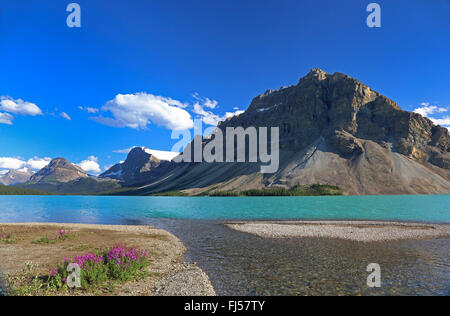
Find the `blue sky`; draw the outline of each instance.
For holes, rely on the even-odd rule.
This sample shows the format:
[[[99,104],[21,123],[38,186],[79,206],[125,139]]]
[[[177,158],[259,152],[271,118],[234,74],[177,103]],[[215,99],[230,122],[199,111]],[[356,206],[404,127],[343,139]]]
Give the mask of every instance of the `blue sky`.
[[[125,159],[126,154],[115,152],[134,146],[145,146],[152,149],[169,151],[177,140],[171,140],[171,129],[177,126],[188,126],[191,119],[201,116],[210,124],[235,112],[246,109],[254,97],[268,89],[294,84],[312,68],[321,68],[328,72],[343,72],[355,77],[395,101],[403,108],[411,111],[416,109],[448,126],[450,99],[450,0],[415,0],[377,1],[381,6],[382,28],[368,28],[366,6],[372,1],[294,0],[227,0],[131,0],[127,1],[79,0],[0,0],[0,171],[12,167],[39,166],[45,162],[44,158],[64,157],[75,163],[85,162],[84,166],[91,172]],[[68,28],[66,6],[73,1],[81,6],[81,28]]]

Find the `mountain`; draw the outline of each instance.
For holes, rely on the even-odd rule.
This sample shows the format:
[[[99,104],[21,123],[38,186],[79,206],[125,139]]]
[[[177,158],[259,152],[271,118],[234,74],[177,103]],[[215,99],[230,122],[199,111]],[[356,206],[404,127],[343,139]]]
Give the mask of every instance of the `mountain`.
[[[158,178],[164,174],[166,170],[165,167],[171,164],[167,161],[163,161],[156,158],[148,148],[142,147],[134,147],[129,153],[125,162],[115,165],[98,177],[105,179],[107,178],[120,181],[125,186],[136,186],[146,184]]]
[[[28,169],[18,170],[11,169],[4,175],[0,177],[0,184],[7,185],[7,186],[12,185],[14,185],[27,182],[33,174],[33,172]]]
[[[71,163],[67,160],[63,158],[57,158],[52,160],[49,164],[31,177],[30,180],[25,183],[17,185],[19,187],[28,189],[39,190],[59,194],[92,194],[109,191],[113,191],[121,188],[117,181],[109,179],[100,179],[90,176],[83,170],[79,167]]]
[[[32,176],[28,183],[28,184],[57,183],[64,183],[81,178],[87,178],[88,174],[78,166],[74,165],[64,158],[54,158],[48,165]]]
[[[261,174],[259,163],[168,163],[161,169],[156,165],[145,173],[147,184],[137,189],[129,190],[127,194],[143,195],[178,190],[193,194],[222,190],[233,191],[279,187],[291,188],[297,185],[327,184],[339,186],[349,195],[378,194],[450,194],[450,158],[449,149],[450,137],[446,128],[434,125],[432,121],[418,114],[404,111],[394,102],[355,79],[342,73],[329,74],[319,69],[314,69],[293,86],[268,91],[254,99],[245,113],[222,122],[218,127],[225,135],[226,127],[280,127],[280,167],[274,174]],[[203,146],[212,140],[204,139]],[[133,170],[131,161],[127,168]]]

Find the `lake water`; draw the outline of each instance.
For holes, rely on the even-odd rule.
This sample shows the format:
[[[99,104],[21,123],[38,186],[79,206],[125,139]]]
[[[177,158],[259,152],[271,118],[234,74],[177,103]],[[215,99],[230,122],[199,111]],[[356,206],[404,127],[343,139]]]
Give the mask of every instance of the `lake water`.
[[[138,220],[150,218],[224,220],[303,219],[337,219],[413,221],[450,223],[450,195],[438,195],[434,196],[378,196],[324,197],[251,197],[233,198],[211,197],[106,197],[84,196],[0,196],[0,222],[57,222],[111,224],[120,224],[130,220]]]
[[[367,243],[325,238],[266,239],[232,230],[222,224],[228,220],[313,219],[388,220],[443,223],[450,224],[450,195],[434,196],[373,196],[351,197],[256,197],[252,198],[142,197],[38,196],[0,196],[0,222],[42,222],[151,225],[170,231],[184,242],[187,248],[186,261],[195,262],[208,274],[219,295],[421,295],[450,295],[450,239],[414,240]],[[382,287],[378,289],[369,289],[366,284],[366,266],[374,262],[382,266]]]

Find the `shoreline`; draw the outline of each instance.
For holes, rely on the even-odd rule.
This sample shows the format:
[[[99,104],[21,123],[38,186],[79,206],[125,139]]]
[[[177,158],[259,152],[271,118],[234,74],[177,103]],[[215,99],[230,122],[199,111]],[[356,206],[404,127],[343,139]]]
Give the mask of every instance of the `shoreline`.
[[[181,220],[175,224],[165,223],[152,223],[148,226],[73,224],[41,223],[22,223],[0,224],[0,230],[5,225],[12,227],[23,225],[51,226],[53,230],[62,226],[101,228],[99,232],[114,228],[121,230],[124,234],[138,228],[155,232],[171,232],[163,235],[174,237],[183,252],[183,259],[170,263],[170,271],[158,276],[156,282],[141,281],[118,286],[119,296],[180,296],[247,295],[257,293],[261,295],[297,295],[302,292],[308,295],[327,294],[336,295],[335,283],[322,281],[329,273],[330,267],[339,267],[342,263],[341,256],[346,258],[345,269],[332,269],[339,278],[342,292],[347,285],[349,294],[365,293],[363,289],[355,285],[366,275],[355,275],[346,273],[353,269],[366,269],[360,267],[361,260],[370,257],[373,262],[381,262],[388,272],[392,265],[396,266],[400,262],[411,263],[398,250],[406,250],[416,259],[416,252],[431,260],[426,263],[426,267],[435,269],[441,262],[445,262],[445,245],[447,241],[450,225],[441,225],[378,221],[247,221],[229,221],[225,220],[205,221],[185,222]],[[440,238],[435,236],[416,237],[406,244],[383,243],[378,240],[368,240],[364,243],[357,243],[331,236],[280,236],[275,238],[271,235],[265,238],[253,233],[232,229],[227,225],[263,224],[272,226],[275,224],[297,226],[313,225],[320,226],[328,225],[354,227],[368,226],[373,229],[398,227],[409,229],[431,229],[436,226],[444,226],[445,230],[444,239],[430,239],[430,242],[415,242],[429,238]],[[398,272],[386,274],[386,278],[398,283]],[[281,277],[274,283],[267,287],[266,281],[275,275]],[[162,269],[169,267],[168,261],[156,259]],[[321,284],[319,288],[306,286],[305,282],[312,281]],[[298,270],[303,271],[300,276],[290,274]],[[398,293],[394,286],[392,292],[387,288],[385,293]],[[249,263],[255,269],[250,273],[247,269]],[[412,278],[404,270],[401,274],[406,278]],[[5,254],[0,243],[0,258]],[[425,284],[436,284],[431,280],[427,279]],[[284,280],[291,280],[287,288]],[[244,285],[240,284],[237,280],[245,280]],[[218,288],[213,289],[211,279]],[[280,258],[288,260],[282,264]],[[250,283],[255,292],[248,288]],[[236,243],[243,245],[236,249]],[[432,255],[437,254],[438,262]],[[314,254],[311,258],[305,254]],[[246,258],[243,267],[242,258]],[[425,289],[423,293],[432,293]],[[163,229],[153,229],[159,226]],[[410,253],[410,246],[414,251]],[[417,281],[424,282],[421,278]],[[200,233],[192,235],[196,231]]]
[[[207,274],[195,264],[185,262],[184,256],[187,250],[184,244],[175,236],[167,231],[149,226],[111,225],[56,223],[0,223],[0,230],[12,230],[25,232],[51,230],[64,229],[79,235],[85,234],[89,235],[87,240],[74,241],[70,240],[71,244],[69,248],[81,248],[92,239],[103,237],[104,239],[114,238],[118,240],[124,240],[152,253],[158,253],[157,258],[148,269],[149,276],[139,281],[117,284],[117,291],[123,296],[137,295],[152,296],[217,296],[214,288]],[[48,273],[48,266],[52,266],[55,259],[62,260],[69,251],[67,243],[61,243],[57,245],[34,245],[28,241],[8,244],[0,242],[0,274],[18,275],[25,262],[30,261],[39,263],[41,268],[40,273],[44,274]],[[99,243],[89,246],[96,248],[103,244]]]
[[[236,221],[223,223],[225,226],[233,230],[258,236],[264,238],[329,238],[356,241],[359,242],[375,242],[399,240],[418,240],[440,238],[450,238],[450,225],[446,224],[437,224],[416,222],[382,221],[370,221],[364,220],[360,221],[338,220],[325,220],[309,221],[301,220],[297,221],[288,220],[284,221]]]

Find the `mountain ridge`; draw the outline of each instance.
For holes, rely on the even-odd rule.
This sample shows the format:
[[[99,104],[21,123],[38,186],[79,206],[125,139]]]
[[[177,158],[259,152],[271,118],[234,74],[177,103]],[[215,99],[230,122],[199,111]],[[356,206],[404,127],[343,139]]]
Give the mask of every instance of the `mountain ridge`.
[[[129,193],[143,195],[167,191],[180,190],[193,194],[217,190],[227,190],[231,191],[277,187],[289,188],[298,184],[307,185],[318,183],[336,185],[345,189],[348,194],[437,194],[450,192],[449,147],[448,129],[434,125],[432,121],[416,113],[404,111],[394,102],[356,79],[341,73],[329,74],[319,69],[313,69],[295,85],[277,90],[269,90],[253,99],[247,111],[220,123],[217,127],[225,132],[227,127],[276,126],[280,128],[280,169],[274,174],[260,174],[258,164],[238,163],[192,163],[172,164],[163,177]],[[203,140],[205,145],[211,140]]]
[[[341,73],[329,74],[317,67],[300,79],[296,85],[275,90],[269,90],[253,99],[245,112],[219,123],[217,127],[225,136],[227,127],[279,127],[280,162],[278,171],[270,174],[261,174],[261,163],[201,163],[165,161],[158,159],[146,147],[134,147],[124,162],[114,166],[96,178],[90,176],[79,167],[62,158],[56,158],[47,166],[32,176],[30,181],[20,186],[57,193],[101,193],[108,191],[130,195],[148,195],[176,191],[192,195],[220,192],[238,192],[271,188],[291,189],[298,185],[305,186],[320,184],[341,187],[348,195],[397,194],[450,194],[450,137],[447,129],[433,124],[431,120],[418,114],[405,111],[393,101],[354,78]],[[213,137],[203,138],[203,148],[211,142]],[[185,148],[185,152],[192,152],[193,142]]]

